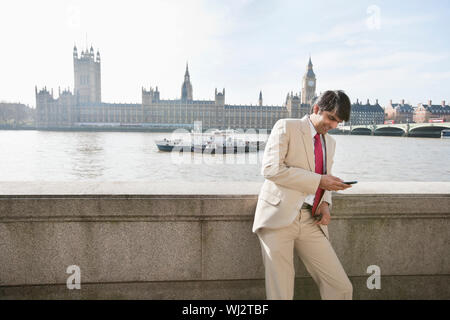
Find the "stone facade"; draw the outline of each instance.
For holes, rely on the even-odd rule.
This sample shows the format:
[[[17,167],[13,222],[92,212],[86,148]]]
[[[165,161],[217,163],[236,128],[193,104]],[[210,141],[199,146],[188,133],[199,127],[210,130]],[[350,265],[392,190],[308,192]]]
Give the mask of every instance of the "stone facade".
[[[392,103],[391,99],[385,109],[386,119],[391,121],[394,123],[409,123],[413,122],[414,114],[415,111],[413,107],[409,104],[405,103],[405,99],[401,99],[401,103]]]
[[[0,128],[4,128],[20,126],[32,124],[35,118],[35,109],[31,108],[27,105],[20,103],[16,103],[0,102]]]
[[[450,122],[450,106],[445,104],[445,100],[439,105],[433,105],[431,100],[429,100],[427,105],[420,102],[414,115],[414,122],[419,123],[423,123],[431,121],[437,121],[441,120],[444,122]]]
[[[377,99],[375,104],[371,105],[368,98],[366,104],[362,104],[362,102],[357,99],[357,102],[352,104],[351,109],[351,113],[350,120],[348,124],[355,125],[364,125],[379,124],[383,124],[385,116],[383,108],[379,104]]]
[[[313,70],[313,66],[310,57],[308,64],[302,83],[301,100],[302,104],[312,104],[316,97],[316,78],[315,74]]]
[[[73,50],[74,72],[74,76],[75,94],[78,95],[78,102],[82,104],[87,103],[101,103],[101,80],[100,57],[99,51],[98,50],[94,61],[94,50],[92,45],[88,53],[88,50],[82,51],[80,58],[78,55],[76,45]]]
[[[63,91],[59,91],[59,97],[54,100],[53,93],[53,89],[50,93],[45,86],[43,89],[39,91],[35,87],[36,101],[36,128],[57,127],[69,127],[74,123],[79,116],[76,111],[78,110],[77,97],[68,88]]]
[[[283,105],[273,106],[263,105],[262,90],[259,94],[258,103],[254,105],[233,105],[225,104],[225,89],[219,91],[215,90],[214,100],[194,100],[193,89],[187,64],[183,83],[182,83],[180,99],[162,100],[158,88],[142,89],[142,103],[128,103],[122,104],[101,102],[101,63],[99,50],[95,56],[93,47],[82,51],[79,57],[76,45],[73,50],[74,72],[74,89],[73,94],[69,88],[63,90],[59,89],[59,96],[54,99],[53,90],[49,92],[46,87],[40,90],[35,87],[36,101],[36,110],[35,119],[37,128],[76,128],[81,126],[96,127],[105,127],[178,128],[192,129],[195,121],[201,121],[203,129],[213,128],[254,129],[271,129],[279,118],[300,118],[309,113],[311,104],[316,100],[316,78],[310,57],[302,82],[301,94],[289,92]],[[397,123],[438,121],[436,120],[450,121],[450,107],[443,101],[441,105],[424,104],[414,107],[404,102],[393,104],[392,99],[384,111],[376,100],[375,105],[363,104],[358,101],[352,105],[350,124],[354,125],[367,124],[380,124],[387,120],[392,120]]]
[[[100,56],[99,51],[94,57],[94,49],[82,51],[79,58],[76,45],[73,50],[74,72],[74,93],[69,89],[59,90],[59,97],[54,98],[53,91],[49,92],[46,87],[39,91],[35,87],[37,112],[36,117],[36,127],[41,128],[70,128],[82,126],[113,126],[187,128],[193,128],[194,121],[201,121],[203,129],[211,128],[258,129],[271,129],[276,121],[281,118],[299,118],[309,113],[310,104],[315,97],[315,77],[310,59],[303,81],[303,91],[306,96],[306,102],[302,102],[301,96],[292,92],[288,94],[284,105],[274,106],[263,105],[262,91],[256,105],[233,105],[225,104],[225,89],[219,91],[215,90],[214,100],[193,100],[193,89],[187,64],[181,91],[180,99],[168,100],[161,100],[158,88],[142,89],[142,102],[135,104],[131,103],[127,104],[105,103],[101,102],[101,79]]]

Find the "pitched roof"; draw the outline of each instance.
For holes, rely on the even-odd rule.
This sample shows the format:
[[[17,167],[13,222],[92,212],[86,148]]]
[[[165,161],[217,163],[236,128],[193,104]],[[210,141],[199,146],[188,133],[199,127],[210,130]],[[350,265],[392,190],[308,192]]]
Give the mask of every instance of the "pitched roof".
[[[382,112],[384,115],[384,111],[383,109],[378,103],[373,105],[366,103],[367,104],[362,104],[358,102],[359,103],[353,103],[351,106],[351,111],[354,112]]]

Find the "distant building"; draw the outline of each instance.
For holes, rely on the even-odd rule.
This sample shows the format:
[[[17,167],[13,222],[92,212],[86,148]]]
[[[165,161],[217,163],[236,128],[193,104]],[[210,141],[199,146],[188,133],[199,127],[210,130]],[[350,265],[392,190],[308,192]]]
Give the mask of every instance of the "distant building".
[[[74,77],[75,93],[78,97],[78,103],[83,104],[97,104],[101,103],[101,73],[100,54],[98,50],[97,51],[96,56],[94,61],[94,50],[92,45],[90,49],[82,52],[79,58],[78,55],[76,46],[75,45],[73,50],[74,72]]]
[[[382,124],[384,123],[385,115],[383,108],[379,104],[377,99],[375,104],[373,105],[370,104],[369,99],[367,99],[367,103],[363,104],[358,100],[353,104],[351,106],[351,110],[350,121],[346,125],[350,124],[351,125],[363,125]]]
[[[316,78],[315,74],[313,70],[313,66],[310,57],[309,60],[304,77],[303,78],[302,84],[301,99],[302,104],[307,104],[311,105],[315,99],[316,97]]]
[[[30,125],[34,124],[35,114],[35,110],[24,104],[20,103],[16,103],[0,102],[0,127],[12,127],[17,126]]]
[[[386,116],[386,120],[391,120],[395,122],[393,123],[410,123],[414,121],[413,119],[414,113],[414,108],[409,104],[405,103],[405,99],[401,99],[401,103],[392,103],[392,99],[386,107],[385,110]]]
[[[225,88],[221,91],[215,89],[214,100],[194,100],[193,90],[187,63],[181,90],[180,99],[168,100],[161,99],[158,87],[146,89],[142,88],[142,103],[130,103],[122,104],[101,102],[101,77],[100,54],[98,50],[95,56],[93,47],[82,52],[79,58],[76,45],[73,50],[74,72],[74,89],[72,93],[70,89],[58,90],[58,97],[54,98],[53,91],[49,92],[46,87],[40,90],[35,87],[37,113],[36,118],[36,127],[41,128],[59,128],[89,126],[129,126],[179,128],[192,128],[194,121],[202,121],[203,129],[211,128],[260,129],[271,129],[277,120],[281,118],[300,118],[309,113],[311,103],[315,97],[316,79],[312,67],[311,57],[303,80],[302,95],[291,93],[287,95],[284,105],[274,106],[263,105],[262,91],[260,91],[257,105],[233,105],[225,104]]]
[[[450,122],[450,106],[446,104],[444,99],[440,105],[433,105],[430,99],[427,104],[419,103],[414,115],[414,122],[421,123],[429,122],[431,120],[436,120],[441,119],[445,122]]]

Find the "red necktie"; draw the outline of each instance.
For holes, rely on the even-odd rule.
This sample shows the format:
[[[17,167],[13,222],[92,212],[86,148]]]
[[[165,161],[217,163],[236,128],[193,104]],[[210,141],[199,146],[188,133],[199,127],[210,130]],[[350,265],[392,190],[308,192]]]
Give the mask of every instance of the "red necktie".
[[[322,145],[320,137],[321,136],[317,133],[314,137],[314,143],[315,165],[315,173],[322,174],[323,174],[323,154]],[[315,194],[315,198],[312,210],[312,214],[314,215],[321,198],[324,192],[324,190],[320,188],[318,188]]]

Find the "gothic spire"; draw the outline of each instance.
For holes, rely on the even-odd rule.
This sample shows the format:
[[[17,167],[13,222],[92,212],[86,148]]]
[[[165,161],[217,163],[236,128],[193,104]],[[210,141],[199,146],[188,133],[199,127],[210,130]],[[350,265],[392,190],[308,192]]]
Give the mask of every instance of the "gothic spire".
[[[186,69],[184,79],[184,81],[182,85],[182,90],[181,99],[184,101],[188,100],[192,100],[192,86],[190,82],[190,77],[188,67],[188,62],[186,62]]]
[[[309,60],[307,67],[306,77],[311,78],[315,78],[315,75],[313,69],[313,65],[311,60],[311,56],[310,55]]]
[[[188,62],[186,62],[186,66],[185,77],[189,77]]]

